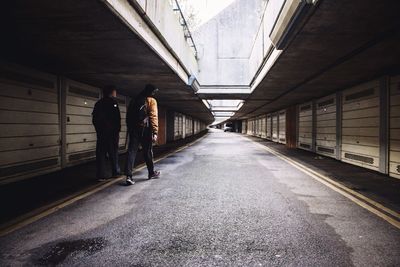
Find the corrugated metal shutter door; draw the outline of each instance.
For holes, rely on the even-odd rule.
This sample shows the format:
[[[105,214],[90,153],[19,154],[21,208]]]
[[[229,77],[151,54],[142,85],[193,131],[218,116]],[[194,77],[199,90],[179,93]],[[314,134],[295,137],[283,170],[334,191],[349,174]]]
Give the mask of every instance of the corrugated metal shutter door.
[[[316,153],[331,157],[336,157],[336,95],[332,95],[318,100],[316,110]]]
[[[278,142],[279,137],[278,134],[278,114],[273,114],[272,117],[272,141],[277,142]]]
[[[279,131],[278,129],[279,135],[279,143],[286,144],[286,111],[280,111],[279,114]]]
[[[260,134],[260,122],[259,118],[256,118],[255,121],[256,126],[255,127],[255,136],[259,136]]]
[[[67,95],[66,96],[66,160],[68,165],[77,164],[95,157],[96,141],[96,132],[94,127],[92,124],[92,115],[93,108],[100,95],[100,89],[70,80],[66,80]]]
[[[269,140],[272,140],[272,120],[271,115],[267,115],[266,128],[266,136],[267,134],[266,138]]]
[[[122,152],[126,151],[127,147],[126,146],[127,134],[126,119],[126,115],[127,111],[128,101],[127,97],[126,97],[122,95],[118,95],[117,98],[118,104],[119,102],[119,106],[121,117],[121,129],[119,143],[119,148],[120,152]]]
[[[343,92],[343,111],[342,134],[342,160],[349,163],[350,163],[379,171],[379,119],[380,115],[379,106],[379,81],[374,81],[369,83],[361,85]]]
[[[266,138],[267,134],[266,133],[266,116],[263,116],[261,119],[261,136],[262,138]]]
[[[192,125],[193,123],[191,118],[190,117],[186,117],[186,136],[191,136],[193,134],[192,131]]]
[[[194,123],[194,133],[196,134],[200,132],[199,125],[198,121],[196,120]]]
[[[61,167],[60,152],[60,132],[57,81],[56,77],[49,75],[25,69],[6,66],[0,66],[0,124],[1,129],[0,134],[0,183],[4,183],[37,175],[56,170]]]
[[[252,135],[252,124],[253,124],[252,120],[248,120],[248,124],[247,133],[248,135]]]
[[[242,123],[242,133],[245,134],[247,133],[247,121],[243,120]]]
[[[180,114],[176,113],[174,115],[174,140],[180,139],[182,136],[182,129],[181,131],[182,125],[182,116]]]
[[[389,174],[393,177],[400,178],[400,76],[397,76],[392,79],[390,86],[391,95],[390,100],[390,143],[389,164]]]
[[[299,126],[298,147],[302,149],[308,150],[312,151],[312,141],[313,143],[312,136],[313,118],[312,103],[310,102],[299,106],[298,117],[299,115],[298,123],[299,121]]]

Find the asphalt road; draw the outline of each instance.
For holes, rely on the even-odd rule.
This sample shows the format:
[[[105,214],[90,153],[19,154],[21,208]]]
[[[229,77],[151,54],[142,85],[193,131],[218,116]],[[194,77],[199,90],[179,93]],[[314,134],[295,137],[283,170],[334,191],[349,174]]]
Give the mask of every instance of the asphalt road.
[[[146,181],[146,170],[137,174],[138,183],[130,187],[117,184],[80,201],[30,225],[0,239],[0,266],[41,265],[85,266],[353,266],[400,266],[400,230],[271,154],[261,149],[248,139],[237,134],[214,131],[198,143],[158,163],[157,167],[162,171],[162,179]]]

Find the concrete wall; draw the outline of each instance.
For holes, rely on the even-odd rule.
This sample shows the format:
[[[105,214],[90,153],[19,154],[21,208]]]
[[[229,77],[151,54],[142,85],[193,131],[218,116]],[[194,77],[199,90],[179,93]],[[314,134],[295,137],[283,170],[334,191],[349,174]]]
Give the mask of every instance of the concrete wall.
[[[134,0],[130,1],[124,0],[104,0],[116,14],[122,18],[130,27],[134,29],[141,38],[145,40],[148,44],[181,78],[186,84],[188,81],[188,76],[192,73],[197,73],[198,67],[194,51],[189,45],[185,38],[183,29],[180,23],[178,12],[174,11],[170,1],[144,0]],[[139,8],[140,15],[134,10],[130,3]],[[148,27],[149,21],[152,25]]]
[[[201,85],[248,85],[251,79],[249,69],[249,60],[254,43],[264,10],[266,0],[237,0],[216,16],[193,32],[193,36],[199,51],[199,67],[198,78]]]

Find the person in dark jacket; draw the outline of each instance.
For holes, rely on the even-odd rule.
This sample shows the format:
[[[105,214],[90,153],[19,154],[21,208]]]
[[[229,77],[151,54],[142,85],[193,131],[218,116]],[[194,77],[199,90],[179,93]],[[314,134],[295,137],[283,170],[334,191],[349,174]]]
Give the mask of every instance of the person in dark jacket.
[[[112,176],[116,177],[120,175],[120,170],[118,158],[118,153],[119,135],[121,128],[121,120],[119,106],[115,98],[117,94],[117,92],[114,86],[106,86],[103,90],[103,98],[98,101],[95,105],[92,114],[92,121],[97,133],[96,154],[97,179],[102,180],[107,179],[105,169],[107,154],[110,160],[112,169]]]
[[[127,176],[126,181],[127,185],[131,185],[135,183],[132,178],[132,174],[136,156],[140,144],[143,149],[144,158],[147,166],[149,179],[155,179],[160,177],[160,171],[154,171],[153,154],[153,142],[157,142],[158,128],[158,113],[157,102],[154,97],[158,89],[149,83],[142,92],[137,96],[135,100],[130,103],[127,114],[126,120],[129,136],[129,141],[126,165],[126,174]]]

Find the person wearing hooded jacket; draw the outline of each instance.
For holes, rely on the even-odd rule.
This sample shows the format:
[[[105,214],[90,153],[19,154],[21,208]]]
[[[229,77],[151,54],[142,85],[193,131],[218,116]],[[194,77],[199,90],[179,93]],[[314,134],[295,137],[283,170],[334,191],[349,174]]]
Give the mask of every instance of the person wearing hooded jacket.
[[[126,119],[129,137],[129,141],[128,148],[125,171],[126,173],[126,181],[127,185],[132,185],[135,183],[132,177],[133,169],[139,145],[142,146],[144,157],[148,171],[148,179],[155,179],[160,177],[160,171],[154,171],[153,152],[153,142],[157,142],[158,128],[158,111],[157,102],[154,96],[158,90],[154,85],[148,84],[135,100],[130,103],[127,114]]]

